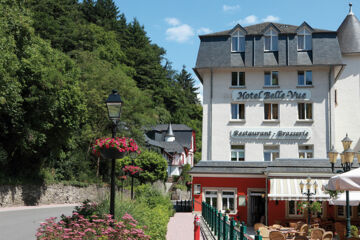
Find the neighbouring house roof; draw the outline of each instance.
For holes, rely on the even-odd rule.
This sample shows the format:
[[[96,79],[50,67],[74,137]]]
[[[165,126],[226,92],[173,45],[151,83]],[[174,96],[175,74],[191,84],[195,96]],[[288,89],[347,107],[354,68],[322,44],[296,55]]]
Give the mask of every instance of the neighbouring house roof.
[[[228,161],[201,161],[193,167],[190,173],[193,174],[232,174],[247,175],[251,174],[258,175],[276,175],[277,173],[286,174],[294,176],[306,176],[306,174],[323,174],[332,175],[331,166],[328,159],[277,159],[273,162],[255,161],[251,162],[251,161],[236,162]],[[335,166],[335,172],[341,169],[341,164],[339,160]]]
[[[360,53],[360,22],[358,18],[353,14],[351,9],[349,13],[346,17],[340,26],[337,31],[338,39],[340,45],[341,51],[344,54]]]
[[[145,141],[150,145],[158,147],[169,153],[181,153],[185,151],[184,148],[190,149],[192,140],[193,130],[187,126],[183,124],[171,124],[172,135],[175,137],[175,141],[171,142],[165,142],[165,138],[168,133],[169,129],[169,124],[160,124],[155,126],[150,130],[146,132],[145,137]]]

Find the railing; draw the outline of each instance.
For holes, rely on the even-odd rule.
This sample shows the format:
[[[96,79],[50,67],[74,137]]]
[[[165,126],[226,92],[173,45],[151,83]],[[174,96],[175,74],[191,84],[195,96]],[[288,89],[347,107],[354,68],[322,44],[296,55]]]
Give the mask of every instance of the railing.
[[[215,237],[219,240],[247,240],[252,238],[246,234],[246,226],[244,222],[243,222],[237,226],[236,222],[233,218],[229,219],[228,216],[224,215],[216,209],[206,202],[202,202],[202,215],[204,219],[213,233]],[[255,240],[262,240],[262,238],[259,234],[258,230],[255,236]]]

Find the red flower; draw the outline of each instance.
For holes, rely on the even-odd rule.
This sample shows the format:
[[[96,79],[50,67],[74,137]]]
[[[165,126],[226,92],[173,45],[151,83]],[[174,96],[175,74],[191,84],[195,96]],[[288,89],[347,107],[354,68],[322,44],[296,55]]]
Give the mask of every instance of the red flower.
[[[117,137],[115,138],[100,138],[95,140],[95,142],[92,147],[92,153],[97,156],[101,155],[100,154],[100,150],[103,148],[109,149],[111,148],[116,149],[120,152],[130,151],[131,152],[136,152],[140,153],[140,151],[136,143],[133,139],[124,137],[120,138],[121,137]]]

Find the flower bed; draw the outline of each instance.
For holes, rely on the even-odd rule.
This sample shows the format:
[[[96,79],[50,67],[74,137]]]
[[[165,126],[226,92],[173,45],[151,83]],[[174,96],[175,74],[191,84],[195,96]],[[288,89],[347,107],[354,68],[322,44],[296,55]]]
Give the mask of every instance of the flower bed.
[[[137,226],[137,222],[130,214],[126,214],[122,217],[122,221],[117,221],[112,219],[111,215],[105,215],[104,218],[100,218],[94,214],[88,219],[76,212],[74,212],[72,216],[67,217],[63,220],[56,222],[56,218],[54,217],[47,219],[46,222],[42,223],[36,234],[37,240],[45,240],[49,239],[54,240],[71,239],[75,240],[112,239],[150,239],[150,237],[144,234],[144,231]]]

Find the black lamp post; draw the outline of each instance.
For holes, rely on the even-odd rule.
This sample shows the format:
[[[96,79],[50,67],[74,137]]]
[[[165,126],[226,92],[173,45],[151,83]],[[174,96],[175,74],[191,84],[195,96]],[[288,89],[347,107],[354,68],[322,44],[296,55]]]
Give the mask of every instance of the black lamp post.
[[[112,93],[111,93],[106,101],[109,119],[113,121],[112,130],[112,138],[115,138],[116,134],[117,126],[119,122],[121,113],[122,101],[120,96],[116,90],[112,90]],[[115,158],[112,159],[111,172],[111,182],[110,203],[110,213],[114,219],[115,217]]]
[[[310,198],[311,196],[316,194],[318,185],[316,182],[316,180],[313,184],[309,183],[311,182],[311,178],[309,176],[306,180],[306,187],[307,191],[306,192],[302,191],[304,190],[304,183],[301,181],[299,185],[300,185],[301,193],[307,196],[308,206],[308,225],[310,228],[311,217],[310,202]],[[314,187],[314,192],[311,192],[311,188],[312,184]]]
[[[355,154],[355,152],[350,149],[351,143],[352,145],[352,141],[348,136],[346,133],[346,137],[341,141],[344,149],[345,150],[341,153],[340,153],[342,172],[347,172],[351,170]],[[346,238],[350,238],[351,237],[351,233],[350,228],[351,228],[350,215],[349,192],[350,191],[346,191]],[[334,171],[334,165],[336,162],[338,154],[335,150],[333,146],[332,148],[328,153],[329,160],[331,164],[332,170],[333,173]],[[360,165],[360,151],[358,154],[357,152],[357,157],[359,165]]]

